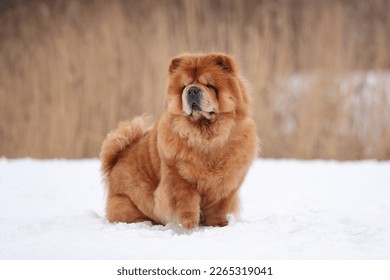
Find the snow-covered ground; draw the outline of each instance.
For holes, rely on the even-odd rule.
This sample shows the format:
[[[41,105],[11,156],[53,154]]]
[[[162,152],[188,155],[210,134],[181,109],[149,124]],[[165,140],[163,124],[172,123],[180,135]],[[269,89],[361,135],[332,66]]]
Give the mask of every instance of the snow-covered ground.
[[[229,226],[222,228],[201,227],[191,232],[184,231],[178,225],[154,226],[150,223],[128,224],[109,224],[104,216],[104,192],[99,173],[99,163],[97,159],[72,161],[68,160],[48,160],[42,161],[29,159],[9,160],[2,158],[0,164],[0,259],[390,259],[390,162],[378,162],[374,161],[352,162],[273,160],[257,160],[250,170],[241,191],[242,204],[241,221],[231,221]]]

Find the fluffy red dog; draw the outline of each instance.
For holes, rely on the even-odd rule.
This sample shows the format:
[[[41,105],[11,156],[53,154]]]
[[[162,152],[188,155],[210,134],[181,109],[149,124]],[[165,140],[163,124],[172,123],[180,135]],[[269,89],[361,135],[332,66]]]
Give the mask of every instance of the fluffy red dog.
[[[108,220],[112,222],[133,222],[150,221],[161,224],[178,221],[184,229],[191,229],[201,224],[209,226],[227,226],[226,214],[237,213],[239,207],[238,194],[239,189],[251,163],[257,154],[257,139],[254,121],[249,116],[250,100],[246,89],[238,73],[236,65],[231,57],[221,54],[195,55],[186,54],[172,59],[169,68],[170,79],[166,95],[165,111],[157,122],[151,126],[141,117],[125,122],[121,122],[116,130],[108,134],[102,146],[101,154],[102,170],[106,178],[108,193],[106,209]]]

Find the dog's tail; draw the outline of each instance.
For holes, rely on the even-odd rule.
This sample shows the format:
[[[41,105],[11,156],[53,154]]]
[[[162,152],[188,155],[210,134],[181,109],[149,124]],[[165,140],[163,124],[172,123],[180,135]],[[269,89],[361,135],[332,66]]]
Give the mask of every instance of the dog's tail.
[[[148,121],[147,117],[141,116],[142,117],[137,117],[132,120],[124,121],[120,122],[117,129],[110,132],[106,137],[102,145],[100,154],[101,164],[101,168],[103,175],[108,175],[118,160],[120,156],[123,151],[141,138],[151,128]]]

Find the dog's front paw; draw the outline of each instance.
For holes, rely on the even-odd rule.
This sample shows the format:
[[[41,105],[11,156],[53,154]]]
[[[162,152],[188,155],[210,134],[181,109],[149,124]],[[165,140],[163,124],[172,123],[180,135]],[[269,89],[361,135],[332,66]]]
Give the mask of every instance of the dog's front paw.
[[[183,212],[179,217],[179,222],[184,229],[192,229],[198,226],[199,224],[199,214],[197,214],[194,212]]]
[[[225,217],[213,217],[211,218],[206,218],[204,222],[204,225],[208,226],[223,227],[228,225],[228,222]]]

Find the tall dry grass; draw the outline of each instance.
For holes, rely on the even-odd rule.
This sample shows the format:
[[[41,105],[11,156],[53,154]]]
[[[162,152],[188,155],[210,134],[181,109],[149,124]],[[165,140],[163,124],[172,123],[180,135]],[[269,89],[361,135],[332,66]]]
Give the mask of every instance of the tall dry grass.
[[[284,1],[226,0],[194,1],[190,0],[126,1],[37,0],[33,1],[7,1],[0,4],[0,156],[15,157],[31,156],[40,158],[63,157],[71,158],[96,157],[105,134],[116,126],[117,121],[147,112],[156,116],[161,113],[167,77],[167,67],[170,57],[182,52],[225,52],[235,56],[251,86],[254,103],[253,112],[263,144],[263,157],[274,157],[356,159],[369,158],[390,159],[390,93],[386,86],[390,64],[390,2],[385,0]]]

